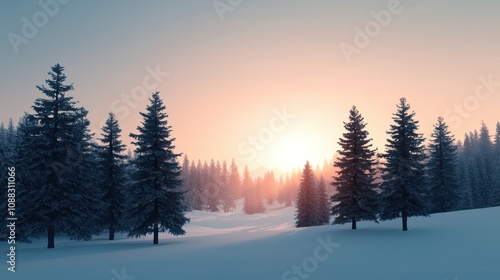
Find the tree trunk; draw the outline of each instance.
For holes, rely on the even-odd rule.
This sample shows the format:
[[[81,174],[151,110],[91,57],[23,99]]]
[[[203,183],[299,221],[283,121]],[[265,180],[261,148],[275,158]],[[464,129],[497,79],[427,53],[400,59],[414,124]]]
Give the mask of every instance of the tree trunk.
[[[356,219],[354,218],[352,218],[352,227],[353,231],[355,229],[357,229],[356,223]]]
[[[114,223],[111,223],[110,227],[109,228],[109,240],[114,240],[115,234]]]
[[[158,244],[158,199],[155,199],[154,208],[155,206],[154,215],[155,213],[154,226],[154,237],[153,244]]]
[[[403,210],[402,213],[402,221],[403,231],[407,231],[408,230],[407,223],[408,216],[406,210]]]
[[[48,230],[48,247],[46,248],[55,248],[55,225],[49,225]]]

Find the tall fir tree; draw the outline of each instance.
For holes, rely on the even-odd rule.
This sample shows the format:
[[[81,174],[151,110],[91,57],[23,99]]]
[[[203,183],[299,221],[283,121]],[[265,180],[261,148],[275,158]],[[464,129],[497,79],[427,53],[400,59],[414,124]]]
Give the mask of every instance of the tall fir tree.
[[[175,147],[172,143],[176,140],[171,136],[172,128],[167,122],[168,116],[165,112],[165,107],[160,97],[159,92],[155,92],[150,99],[150,103],[146,108],[146,112],[140,114],[143,118],[142,125],[137,127],[138,133],[129,135],[136,141],[131,142],[136,146],[135,153],[137,157],[133,160],[136,170],[132,176],[133,183],[131,184],[127,218],[130,222],[131,228],[127,236],[136,238],[153,233],[153,244],[158,244],[158,233],[167,231],[174,235],[182,235],[186,233],[182,226],[190,220],[184,216],[187,208],[184,202],[184,193],[180,191],[182,182],[180,177],[181,169],[177,158],[181,155],[174,152]]]
[[[125,146],[121,140],[121,130],[118,121],[113,113],[110,113],[102,129],[100,141],[101,143],[98,150],[98,166],[100,171],[99,182],[103,195],[102,200],[104,204],[103,216],[103,224],[107,225],[109,232],[109,240],[114,240],[116,230],[122,232],[126,230],[124,215],[126,178],[125,173],[125,161],[126,157],[123,153],[125,150]]]
[[[427,167],[430,196],[430,210],[432,213],[447,212],[457,210],[461,201],[460,188],[457,171],[457,146],[454,144],[455,140],[448,129],[447,125],[442,117],[439,117],[437,122],[434,126],[429,146],[429,160],[426,165]]]
[[[422,134],[418,133],[419,123],[414,119],[415,115],[415,111],[410,111],[410,106],[405,98],[401,98],[400,102],[397,106],[397,111],[393,116],[394,123],[390,126],[388,143],[385,145],[386,151],[382,156],[386,161],[382,169],[383,173],[382,177],[383,181],[381,185],[382,191],[380,197],[381,220],[389,220],[402,217],[402,230],[407,232],[408,228],[407,223],[409,217],[416,216],[427,216],[429,207],[426,196],[424,168],[424,161],[426,157],[423,144],[424,140]]]
[[[33,106],[34,114],[28,115],[23,133],[29,140],[25,141],[21,158],[24,162],[19,164],[25,168],[20,172],[30,175],[25,176],[23,195],[26,199],[23,204],[25,208],[21,211],[24,215],[20,227],[24,239],[28,240],[32,237],[37,238],[46,232],[48,240],[48,248],[55,248],[55,234],[67,234],[70,238],[88,240],[94,234],[102,229],[95,214],[99,212],[101,204],[98,198],[98,193],[91,179],[93,160],[91,136],[88,128],[89,124],[87,117],[88,112],[83,108],[76,107],[76,102],[67,93],[73,89],[73,84],[65,84],[66,78],[62,65],[56,64],[49,73],[49,79],[45,80],[47,85],[37,87],[47,98],[38,98]],[[31,177],[37,180],[25,179]]]
[[[296,227],[304,227],[315,226],[319,224],[320,217],[318,211],[317,202],[316,185],[314,175],[311,167],[308,161],[307,161],[303,169],[301,182],[297,199],[297,208],[295,220],[296,220]]]
[[[331,202],[336,203],[332,208],[331,214],[335,217],[333,224],[342,224],[351,222],[353,230],[357,228],[357,221],[377,221],[378,206],[376,186],[374,181],[375,175],[375,150],[371,149],[372,145],[366,127],[364,119],[354,105],[349,113],[349,121],[344,123],[345,132],[338,142],[341,148],[338,152],[339,156],[336,160],[334,166],[339,168],[338,173],[331,185],[336,186],[337,192],[331,198]]]

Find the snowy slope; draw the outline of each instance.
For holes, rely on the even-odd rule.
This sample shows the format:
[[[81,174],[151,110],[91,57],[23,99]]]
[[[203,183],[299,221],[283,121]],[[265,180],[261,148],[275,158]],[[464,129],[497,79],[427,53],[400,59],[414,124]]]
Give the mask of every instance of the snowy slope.
[[[120,236],[116,241],[107,241],[103,235],[91,241],[71,241],[61,237],[56,238],[56,249],[46,250],[46,240],[36,241],[32,244],[18,244],[17,252],[18,264],[16,273],[8,272],[6,264],[0,273],[0,279],[53,279],[76,280],[80,279],[133,280],[166,279],[294,279],[354,279],[389,280],[393,279],[418,280],[489,280],[500,279],[500,208],[493,208],[433,215],[427,218],[410,218],[408,232],[402,232],[399,220],[376,224],[372,222],[359,223],[357,231],[351,231],[349,225],[339,226],[326,226],[298,229],[293,227],[294,209],[276,206],[265,214],[251,215],[241,214],[241,203],[238,211],[231,213],[212,213],[197,211],[189,213],[192,222],[186,227],[187,236],[175,237],[166,234],[161,236],[160,245],[152,246],[152,238],[130,239]],[[293,265],[300,267],[300,272],[293,273]],[[2,243],[2,252],[6,252],[7,244]]]

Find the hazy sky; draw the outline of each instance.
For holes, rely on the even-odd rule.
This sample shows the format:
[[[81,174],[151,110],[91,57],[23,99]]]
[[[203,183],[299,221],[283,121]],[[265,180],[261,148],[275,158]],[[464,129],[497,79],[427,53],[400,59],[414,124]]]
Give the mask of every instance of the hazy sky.
[[[16,121],[26,111],[30,112],[34,99],[42,95],[34,87],[43,83],[51,66],[60,62],[67,70],[68,81],[74,83],[75,89],[71,94],[90,112],[91,128],[97,132],[108,112],[113,110],[119,118],[126,143],[140,121],[139,113],[148,103],[144,93],[159,90],[166,104],[178,152],[187,153],[191,159],[236,159],[240,165],[248,164],[251,169],[261,166],[286,168],[309,159],[313,165],[333,156],[351,105],[356,105],[365,118],[375,145],[383,149],[392,114],[400,97],[407,97],[427,139],[438,116],[443,115],[459,139],[465,132],[478,128],[483,119],[493,135],[495,122],[500,120],[500,15],[500,1],[379,1],[271,1],[267,0],[125,1],[42,1],[0,1],[0,68],[1,100],[0,121],[7,122],[11,116]]]

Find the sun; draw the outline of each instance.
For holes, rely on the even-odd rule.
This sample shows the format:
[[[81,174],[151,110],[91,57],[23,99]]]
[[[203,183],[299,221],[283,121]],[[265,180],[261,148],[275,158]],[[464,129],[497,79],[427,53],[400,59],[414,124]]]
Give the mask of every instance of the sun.
[[[290,133],[278,138],[275,142],[269,155],[270,156],[270,160],[275,166],[284,171],[290,171],[294,168],[303,168],[307,160],[312,164],[318,163],[318,158],[321,158],[322,153],[321,148],[317,145],[316,141],[313,137],[309,137],[302,135],[299,133]]]

